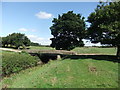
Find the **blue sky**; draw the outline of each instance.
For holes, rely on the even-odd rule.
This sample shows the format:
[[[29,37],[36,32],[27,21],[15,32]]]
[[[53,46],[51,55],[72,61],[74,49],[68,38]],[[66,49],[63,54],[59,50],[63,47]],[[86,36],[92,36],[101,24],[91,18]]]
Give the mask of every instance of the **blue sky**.
[[[49,40],[51,36],[52,37],[49,27],[52,26],[52,22],[53,18],[57,18],[59,13],[61,16],[63,12],[64,13],[65,13],[69,11],[73,11],[75,13],[79,14],[79,13],[87,19],[87,18],[91,12],[93,12],[96,7],[98,3],[99,2],[3,2],[2,5],[2,33],[0,33],[0,36],[6,36],[14,32],[18,32],[23,33],[30,38],[31,41],[40,43],[44,45],[48,45],[52,42]],[[89,44],[91,43],[86,43],[86,45]],[[87,25],[89,25],[88,22]]]

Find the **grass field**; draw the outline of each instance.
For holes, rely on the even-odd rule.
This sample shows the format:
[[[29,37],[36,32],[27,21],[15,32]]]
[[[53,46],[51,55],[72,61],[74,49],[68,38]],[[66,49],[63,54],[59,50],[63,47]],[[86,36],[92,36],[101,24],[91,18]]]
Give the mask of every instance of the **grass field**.
[[[47,50],[54,50],[54,48],[50,47],[37,46],[30,46],[30,48],[29,46],[30,50],[36,49]]]
[[[4,78],[3,83],[3,87],[16,88],[114,88],[118,87],[118,63],[115,63],[107,61],[102,61],[90,59],[78,59],[76,60],[66,59],[64,60],[52,61],[45,65],[41,67],[41,66],[36,67],[25,70],[17,74],[13,75],[11,75],[11,77]]]
[[[91,47],[78,47],[72,50],[73,51],[74,51],[78,53],[79,54],[94,54],[92,53],[96,54],[109,55],[116,55],[117,49],[113,47],[114,48],[105,48]],[[36,49],[45,50],[55,50],[55,49],[51,47],[47,47],[35,46],[30,46],[30,50]]]
[[[115,48],[104,48],[90,47],[80,47],[82,48],[78,47],[72,50],[73,51],[74,51],[80,54],[92,54],[92,53],[96,54],[109,55],[116,55],[117,49]]]
[[[74,58],[73,56],[67,57],[66,58],[53,61],[51,61],[48,63],[41,66],[41,65],[24,70],[20,71],[19,73],[13,74],[12,73],[10,77],[4,77],[2,81],[2,87],[5,88],[117,88],[118,86],[118,65],[119,63],[112,61],[118,61],[113,58],[113,60],[110,55],[115,55],[116,53],[116,49],[114,48],[89,48],[83,47],[85,48],[76,48],[72,51],[77,51],[75,52],[85,54],[85,53],[89,54],[92,53],[99,54],[103,54],[99,56],[95,55],[85,56],[81,58],[81,56],[77,55]],[[32,47],[31,49],[44,49],[50,50],[54,48],[44,47]]]
[[[115,47],[111,48],[105,48],[91,47],[77,47],[74,49],[70,51],[74,51],[78,53],[79,54],[96,54],[109,55],[116,55],[117,49]],[[36,49],[39,50],[37,49],[42,50],[55,50],[55,49],[51,47],[37,46],[29,46],[29,50],[34,50]]]

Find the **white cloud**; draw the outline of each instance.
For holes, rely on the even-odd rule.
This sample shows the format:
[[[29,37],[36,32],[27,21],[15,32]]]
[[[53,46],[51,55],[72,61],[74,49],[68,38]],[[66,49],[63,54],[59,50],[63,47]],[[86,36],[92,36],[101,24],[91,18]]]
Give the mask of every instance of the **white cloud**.
[[[23,31],[24,32],[28,31],[28,29],[22,28],[20,28],[19,31]]]
[[[96,43],[95,45],[95,43],[91,43],[91,41],[89,40],[83,39],[83,41],[86,47],[87,46],[101,46],[101,44],[100,43]]]
[[[50,45],[51,43],[50,39],[48,38],[43,38],[33,35],[27,35],[28,38],[33,42],[38,43],[42,45]]]
[[[36,14],[34,15],[36,16],[40,19],[47,19],[52,18],[53,15],[52,14],[40,11],[41,12],[39,12]]]
[[[30,31],[33,32],[37,31],[35,29],[31,29],[21,28],[17,30],[24,32]]]

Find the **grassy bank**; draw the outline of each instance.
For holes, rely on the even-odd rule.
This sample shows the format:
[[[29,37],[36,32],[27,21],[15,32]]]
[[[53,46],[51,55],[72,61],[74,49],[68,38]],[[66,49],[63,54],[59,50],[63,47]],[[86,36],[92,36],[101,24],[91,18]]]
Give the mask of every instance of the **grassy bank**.
[[[3,87],[14,88],[114,88],[118,87],[118,63],[114,63],[109,61],[102,60],[88,59],[72,59],[72,60],[68,58],[69,59],[54,61],[52,61],[47,64],[43,65],[42,67],[40,66],[28,69],[20,72],[20,73],[13,75],[12,75],[9,77],[4,78],[3,83]]]
[[[2,75],[10,75],[12,73],[18,72],[27,68],[31,67],[36,66],[38,61],[37,58],[32,56],[27,53],[21,53],[6,51],[2,51]]]

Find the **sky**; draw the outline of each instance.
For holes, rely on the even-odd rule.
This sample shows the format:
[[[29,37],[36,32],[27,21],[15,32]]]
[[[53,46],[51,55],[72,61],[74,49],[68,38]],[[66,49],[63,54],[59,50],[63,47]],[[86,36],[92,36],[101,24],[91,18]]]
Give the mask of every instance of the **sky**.
[[[53,18],[57,18],[59,13],[61,16],[63,13],[67,13],[68,11],[72,11],[77,14],[83,14],[81,15],[85,17],[86,21],[87,19],[87,18],[91,12],[93,12],[96,7],[98,3],[99,2],[2,2],[2,33],[0,33],[0,36],[7,36],[7,35],[15,32],[18,33],[22,33],[26,35],[32,42],[36,42],[41,44],[44,45],[50,45],[51,43],[50,38],[52,37],[51,32],[49,28],[51,27],[53,23],[52,22]],[[86,43],[85,39],[84,41],[86,46],[99,45],[101,44],[92,44],[89,42]],[[85,23],[88,25],[89,27],[89,23]]]

